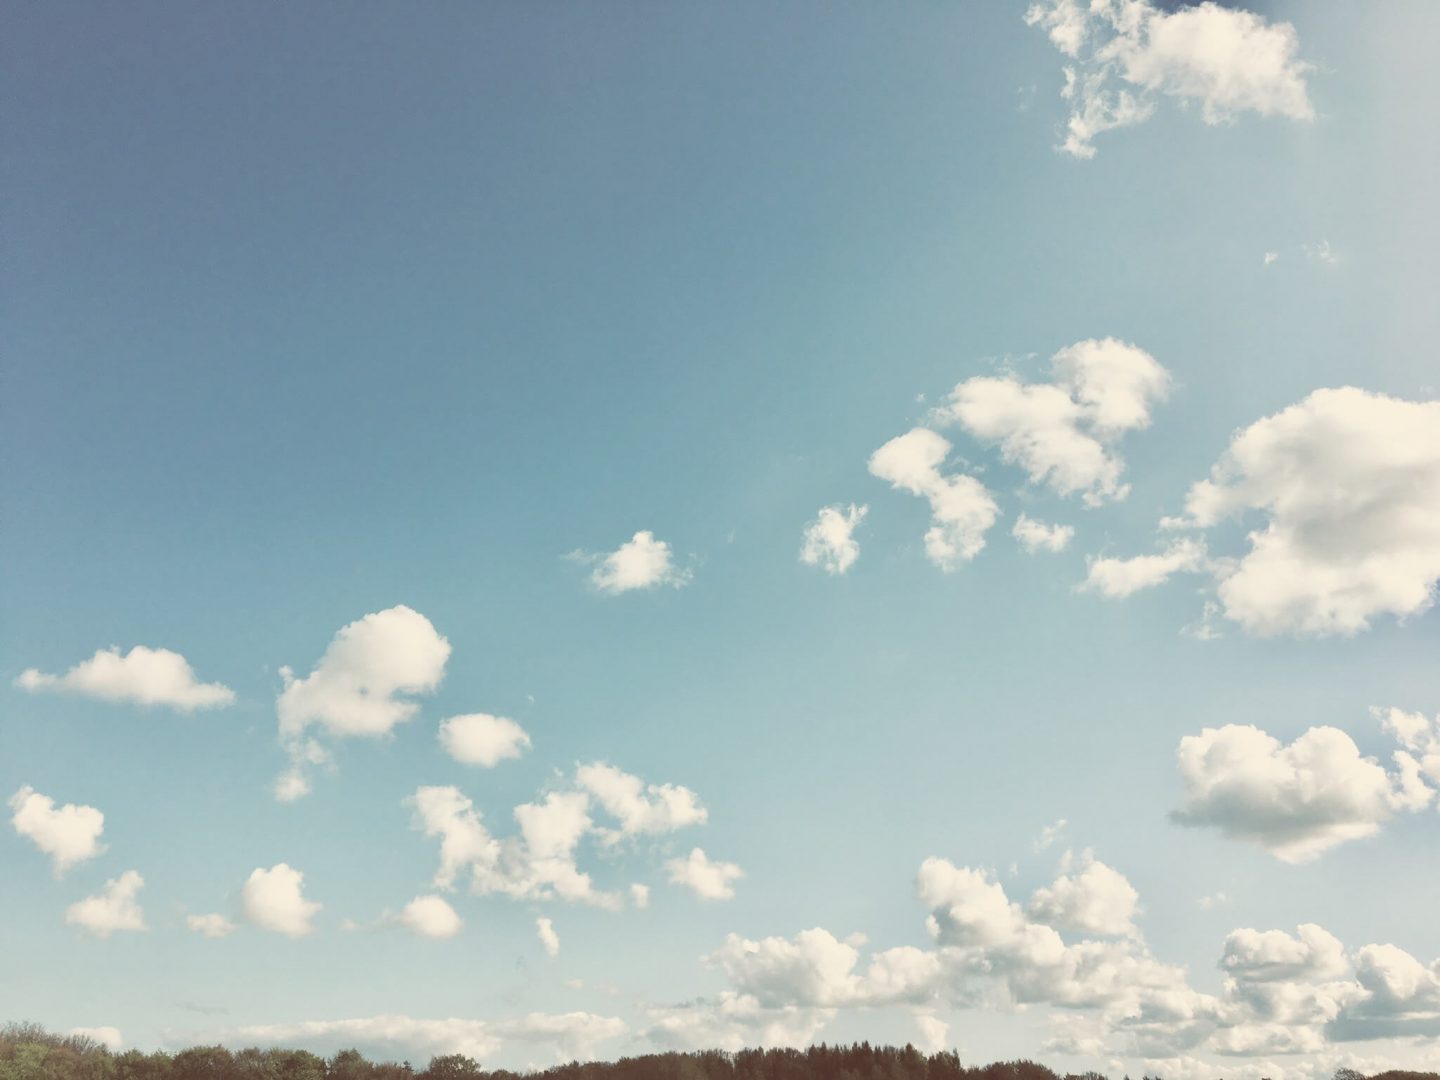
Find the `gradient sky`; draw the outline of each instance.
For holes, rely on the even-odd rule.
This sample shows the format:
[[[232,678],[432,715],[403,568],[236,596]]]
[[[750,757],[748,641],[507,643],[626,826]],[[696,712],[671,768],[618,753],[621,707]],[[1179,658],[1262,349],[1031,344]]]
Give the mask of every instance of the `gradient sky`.
[[[512,1067],[666,1047],[870,1039],[1180,1079],[1328,1075],[1338,1064],[1440,1066],[1440,625],[1428,610],[1440,575],[1440,151],[1435,4],[1114,7],[821,3],[227,5],[6,3],[0,74],[4,143],[3,622],[0,626],[0,1014],[144,1048],[211,1041],[361,1048],[418,1061],[454,1048]],[[499,839],[515,833],[514,808],[554,794],[594,823],[557,848],[622,909],[552,895],[554,879],[436,882],[441,842],[421,829],[420,788],[456,789]],[[478,713],[513,719],[530,740],[490,766],[456,760],[437,736],[443,719]],[[1147,377],[1139,418],[1106,427],[1083,373]],[[593,762],[641,779],[630,818],[576,778]],[[822,508],[857,507],[858,525],[807,564],[801,546]],[[977,551],[936,560],[930,498],[964,518]],[[1011,533],[1020,516],[1074,529],[1062,550],[1028,552]],[[374,648],[321,661],[341,628],[380,612]],[[315,737],[306,795],[282,800],[275,782]],[[937,471],[908,442],[871,457],[917,427],[951,444]],[[134,646],[179,653],[204,689],[144,663]],[[437,895],[464,924],[455,928],[401,911]],[[387,707],[378,736],[355,734],[358,696]],[[1186,495],[1216,467],[1223,513]],[[1091,137],[1066,149],[1067,117],[1088,105]],[[690,874],[692,849],[744,876]],[[1087,948],[1120,973],[1074,973]],[[315,692],[286,705],[284,667]]]

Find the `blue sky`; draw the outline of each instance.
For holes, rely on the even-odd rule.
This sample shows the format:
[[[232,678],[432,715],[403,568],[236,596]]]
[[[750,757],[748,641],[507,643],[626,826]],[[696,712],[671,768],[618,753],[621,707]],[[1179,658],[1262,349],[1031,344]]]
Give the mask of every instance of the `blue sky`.
[[[508,1066],[673,1046],[870,1038],[1166,1077],[1328,1075],[1336,1065],[1440,1065],[1440,924],[1436,923],[1440,707],[1433,598],[1440,573],[1440,322],[1432,6],[1075,7],[1021,5],[478,5],[258,8],[181,4],[9,6],[3,64],[5,295],[3,712],[0,716],[0,965],[0,1013],[143,1048],[211,1040],[362,1047],[416,1060],[453,1048]],[[516,806],[549,806],[529,840],[486,856],[467,804],[497,842],[517,833]],[[1074,531],[1031,553],[1012,534],[1021,517]],[[443,829],[469,845],[448,887],[436,880]],[[454,791],[427,831],[418,790]],[[829,506],[832,529],[805,563],[806,531]]]

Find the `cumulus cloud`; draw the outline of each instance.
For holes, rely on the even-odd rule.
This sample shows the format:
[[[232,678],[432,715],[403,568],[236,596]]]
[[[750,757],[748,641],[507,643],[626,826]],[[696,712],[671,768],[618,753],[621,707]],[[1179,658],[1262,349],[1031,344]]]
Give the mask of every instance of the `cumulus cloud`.
[[[424,937],[435,939],[447,939],[456,936],[463,927],[462,921],[451,905],[441,897],[434,895],[425,895],[414,898],[403,907],[396,919],[399,924]]]
[[[951,450],[950,442],[930,429],[916,428],[889,441],[871,456],[869,471],[895,488],[926,499],[929,503],[933,523],[925,535],[925,547],[929,560],[947,572],[974,558],[984,547],[986,534],[998,516],[998,506],[980,481],[969,475],[944,476],[939,470]]]
[[[70,905],[65,912],[65,922],[82,928],[99,938],[108,938],[112,933],[122,931],[143,931],[148,929],[136,898],[144,883],[142,876],[134,870],[128,870],[118,878],[107,881],[101,892]]]
[[[536,918],[536,928],[537,936],[546,954],[552,958],[558,956],[560,949],[560,940],[550,918],[541,916]]]
[[[100,839],[103,832],[104,814],[92,806],[66,804],[57,808],[52,798],[36,792],[30,785],[24,785],[8,800],[12,812],[12,824],[18,834],[32,841],[40,850],[51,858],[54,874],[58,877],[71,867],[96,856],[106,850]]]
[[[1182,738],[1176,755],[1185,791],[1185,804],[1170,816],[1181,825],[1217,827],[1228,838],[1254,842],[1285,862],[1304,862],[1341,843],[1373,835],[1397,811],[1419,809],[1429,798],[1429,790],[1413,773],[1389,772],[1373,759],[1364,757],[1348,734],[1329,726],[1311,728],[1287,746],[1255,726],[1230,724]]]
[[[188,929],[206,938],[215,939],[223,938],[234,932],[236,927],[232,920],[220,913],[206,913],[187,916],[186,923]]]
[[[1087,577],[1080,587],[1084,591],[1094,592],[1109,599],[1123,599],[1139,591],[1160,585],[1177,573],[1200,573],[1210,566],[1206,546],[1202,540],[1186,538],[1173,541],[1163,553],[1126,558],[1100,557],[1089,559]]]
[[[734,898],[734,888],[732,882],[745,875],[737,864],[711,860],[700,847],[694,847],[687,857],[671,859],[665,863],[670,882],[688,888],[703,900],[722,900]]]
[[[800,558],[805,564],[820,567],[831,575],[844,575],[860,556],[860,547],[853,534],[868,512],[868,506],[851,504],[845,508],[838,504],[822,508],[815,519],[806,526]]]
[[[252,872],[242,889],[241,898],[242,909],[247,919],[256,926],[294,938],[300,938],[313,932],[312,919],[323,905],[306,899],[303,894],[303,873],[282,862],[268,869],[258,868]]]
[[[1029,554],[1040,552],[1057,553],[1066,549],[1075,533],[1074,526],[1044,523],[1021,512],[1012,529],[1012,535]]]
[[[663,834],[694,825],[702,825],[708,820],[708,813],[694,792],[685,787],[668,783],[647,785],[639,778],[603,762],[579,766],[576,773],[577,786],[592,796],[602,809],[619,823],[617,829],[600,831],[604,842],[612,843],[629,836]]]
[[[580,561],[595,564],[590,576],[591,585],[602,594],[612,595],[661,586],[681,587],[689,583],[693,573],[676,565],[671,547],[667,542],[657,539],[651,531],[643,530],[635,533],[631,539],[612,552],[599,554],[577,552],[572,556]]]
[[[613,910],[623,906],[625,893],[597,889],[590,875],[579,868],[577,861],[583,841],[589,840],[605,849],[625,841],[652,838],[706,822],[707,813],[694,791],[671,783],[652,784],[605,763],[589,763],[576,768],[573,784],[548,791],[542,799],[513,808],[517,832],[507,837],[492,836],[470,798],[452,786],[421,786],[406,802],[415,809],[415,826],[440,841],[440,864],[433,883],[448,890],[463,876],[477,895],[502,895],[518,900],[559,900],[589,904]],[[628,889],[632,905],[643,908],[649,901],[649,887],[637,884]],[[595,814],[614,819],[614,826],[595,821]]]
[[[478,1060],[487,1060],[514,1044],[538,1047],[549,1051],[560,1061],[592,1059],[601,1045],[628,1034],[629,1028],[621,1019],[582,1012],[559,1014],[533,1013],[512,1019],[488,1020],[454,1018],[424,1019],[395,1015],[242,1027],[216,1033],[218,1040],[234,1045],[264,1045],[301,1046],[322,1054],[332,1054],[343,1048],[356,1047],[369,1056],[380,1060],[454,1054],[462,1054]]]
[[[1169,97],[1184,106],[1197,106],[1206,125],[1224,124],[1247,112],[1309,122],[1315,115],[1305,82],[1312,66],[1299,59],[1298,38],[1291,23],[1270,23],[1257,14],[1208,2],[1167,12],[1144,0],[1105,0],[1096,4],[1075,0],[1043,0],[1027,9],[1024,21],[1045,30],[1056,47],[1068,60],[1062,94],[1071,109],[1061,150],[1083,160],[1095,156],[1094,139],[1105,131],[1136,125],[1152,117],[1159,99]]]
[[[1074,866],[1068,854],[1062,866],[1062,874],[1049,886],[1036,891],[1028,905],[1031,918],[1063,930],[1112,936],[1137,934],[1133,920],[1139,910],[1139,895],[1127,878],[1117,870],[1097,860],[1087,850]]]
[[[1173,527],[1209,528],[1231,517],[1259,514],[1262,522],[1248,533],[1249,550],[1219,578],[1218,595],[1226,617],[1260,636],[1355,634],[1383,614],[1402,618],[1421,614],[1433,604],[1440,575],[1440,401],[1413,402],[1348,387],[1317,390],[1302,401],[1239,431],[1207,480],[1196,483],[1188,493],[1185,518],[1165,522]]]
[[[1083,340],[1058,351],[1051,359],[1051,380],[1027,384],[1012,374],[974,377],[959,383],[935,415],[943,421],[957,424],[981,442],[998,444],[1004,461],[1023,469],[1032,483],[1046,485],[1062,496],[1080,495],[1087,506],[1096,506],[1128,496],[1129,486],[1121,482],[1125,463],[1113,446],[1125,433],[1149,427],[1153,406],[1168,397],[1171,379],[1167,371],[1143,348],[1112,338]]]
[[[328,762],[329,756],[323,744],[308,734],[312,727],[326,737],[381,737],[415,716],[419,706],[408,696],[433,692],[442,680],[452,646],[423,615],[403,605],[364,616],[340,629],[309,676],[298,679],[290,667],[279,669],[285,686],[277,701],[280,740],[291,757],[291,768],[276,781],[275,797],[288,802],[310,791],[306,768]]]
[[[102,1026],[98,1027],[74,1027],[69,1030],[70,1035],[90,1039],[104,1046],[113,1053],[118,1053],[124,1045],[123,1035],[118,1028],[111,1026]]]
[[[1423,714],[1392,707],[1387,709],[1371,708],[1371,715],[1404,748],[1393,756],[1401,776],[1401,785],[1406,808],[1417,810],[1428,804],[1440,788],[1440,715],[1428,720]]]
[[[584,793],[552,793],[542,802],[516,806],[514,815],[520,827],[518,835],[498,839],[489,834],[471,800],[453,787],[420,787],[409,801],[416,811],[416,823],[427,835],[441,838],[441,862],[435,878],[437,887],[451,889],[461,872],[468,874],[471,891],[478,895],[502,895],[518,900],[564,900],[614,909],[621,905],[620,895],[596,889],[590,876],[576,865],[576,847],[594,824],[587,813]]]
[[[750,1046],[784,1047],[806,1046],[834,1015],[834,1010],[789,1005],[772,1008],[765,1007],[753,996],[726,991],[712,999],[703,999],[669,1007],[653,1007],[648,1010],[649,1025],[644,1034],[648,1039],[664,1048],[686,1050],[716,1048],[734,1052]]]
[[[1354,958],[1355,978],[1359,991],[1348,1001],[1327,1030],[1330,1037],[1338,1041],[1402,1037],[1434,1038],[1440,1035],[1440,959],[1428,967],[1411,954],[1393,944],[1370,944],[1358,950]]]
[[[819,927],[798,933],[792,940],[773,936],[756,942],[731,933],[722,947],[703,959],[723,970],[736,990],[771,1008],[793,1005],[827,1008],[924,1002],[933,995],[940,972],[940,960],[935,954],[911,947],[899,947],[873,956],[866,971],[857,971],[858,948]]]
[[[1088,854],[1063,861],[1060,876],[1023,906],[1010,898],[991,872],[931,857],[922,864],[915,883],[935,948],[896,947],[862,957],[863,936],[840,940],[818,926],[789,938],[749,939],[733,934],[702,960],[724,972],[729,988],[716,998],[652,1012],[651,1038],[667,1046],[755,1044],[759,1030],[768,1044],[808,1039],[841,1009],[904,1004],[915,1010],[918,1022],[939,1007],[970,1008],[1036,1004],[1056,1007],[1057,1035],[1045,1044],[1051,1052],[1164,1062],[1175,1076],[1216,1076],[1208,1057],[1311,1054],[1332,1049],[1332,1040],[1382,1038],[1440,1032],[1440,962],[1428,967],[1396,946],[1368,945],[1351,954],[1333,934],[1311,923],[1293,932],[1239,928],[1225,938],[1218,965],[1224,979],[1221,994],[1202,993],[1190,986],[1184,968],[1156,960],[1133,922],[1139,899],[1125,877]],[[948,1033],[940,1022],[925,1027],[937,1047]],[[1255,1075],[1289,1075],[1262,1063]],[[1247,1068],[1226,1066],[1223,1074],[1249,1076]]]
[[[91,658],[76,665],[62,675],[46,674],[32,668],[24,670],[14,681],[15,687],[31,692],[63,692],[105,701],[164,706],[181,711],[220,707],[234,703],[235,693],[223,684],[199,682],[185,657],[168,649],[136,646],[123,656],[117,646],[97,651]]]
[[[948,1045],[949,1025],[931,1013],[920,1012],[915,1015],[915,1021],[920,1033],[917,1045],[924,1053],[934,1054],[944,1050]]]
[[[519,724],[508,718],[484,714],[471,714],[451,717],[442,722],[439,729],[439,739],[446,752],[458,762],[486,767],[492,767],[505,760],[519,758],[531,745],[530,737]]]

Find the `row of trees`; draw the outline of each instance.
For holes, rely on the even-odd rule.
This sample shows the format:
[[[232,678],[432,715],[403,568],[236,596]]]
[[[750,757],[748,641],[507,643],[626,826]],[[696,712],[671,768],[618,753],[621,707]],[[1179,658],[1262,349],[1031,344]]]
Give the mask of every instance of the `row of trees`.
[[[489,1071],[463,1055],[436,1055],[422,1071],[408,1063],[372,1062],[352,1048],[327,1059],[303,1050],[251,1048],[233,1052],[221,1046],[195,1047],[174,1053],[131,1050],[115,1054],[85,1036],[59,1036],[33,1024],[12,1024],[0,1029],[0,1080],[519,1080],[517,1074],[503,1070]],[[868,1042],[845,1046],[818,1045],[805,1049],[764,1049],[653,1054],[607,1062],[567,1063],[528,1076],[545,1080],[1062,1080],[1056,1072],[1028,1060],[965,1067],[953,1051],[927,1055],[908,1045],[902,1048],[871,1046]],[[1437,1073],[1386,1072],[1368,1080],[1439,1080]],[[1063,1080],[1107,1080],[1097,1072],[1065,1076]],[[1367,1080],[1354,1070],[1340,1070],[1334,1080]]]

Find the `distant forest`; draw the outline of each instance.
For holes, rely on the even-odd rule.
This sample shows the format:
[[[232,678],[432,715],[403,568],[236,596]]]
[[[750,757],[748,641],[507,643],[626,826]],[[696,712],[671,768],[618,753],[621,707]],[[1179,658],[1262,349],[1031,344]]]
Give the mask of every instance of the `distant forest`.
[[[527,1074],[488,1069],[458,1053],[433,1057],[422,1070],[406,1063],[371,1062],[355,1050],[344,1050],[327,1059],[304,1050],[250,1048],[233,1052],[220,1046],[195,1047],[173,1053],[130,1050],[115,1054],[89,1037],[56,1035],[34,1024],[10,1024],[0,1029],[0,1080],[518,1080],[521,1076],[551,1080],[1108,1080],[1097,1072],[1061,1075],[1028,1059],[965,1067],[953,1051],[927,1055],[911,1046],[899,1048],[861,1043],[848,1046],[815,1045],[807,1049],[764,1049],[652,1054],[606,1062],[570,1063]],[[1387,1071],[1368,1078],[1354,1070],[1340,1069],[1333,1080],[1440,1080],[1440,1073]]]

